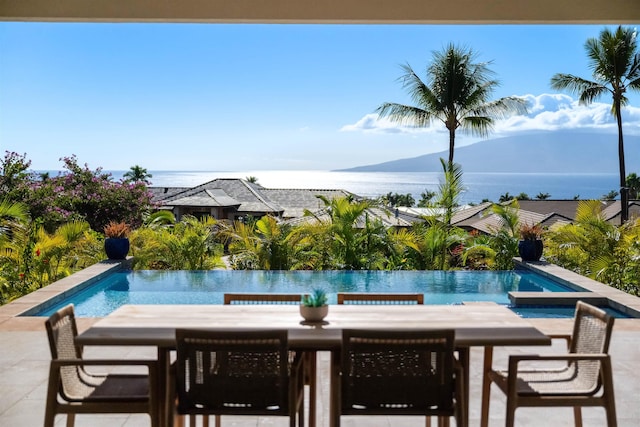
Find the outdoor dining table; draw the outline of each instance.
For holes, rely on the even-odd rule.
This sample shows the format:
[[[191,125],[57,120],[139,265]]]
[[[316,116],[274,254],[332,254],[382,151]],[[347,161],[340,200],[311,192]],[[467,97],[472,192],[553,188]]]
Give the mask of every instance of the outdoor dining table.
[[[283,329],[288,331],[289,346],[294,350],[314,352],[330,351],[335,361],[341,347],[342,329],[355,328],[394,330],[423,329],[455,329],[455,345],[464,371],[467,394],[469,389],[469,377],[470,347],[478,346],[485,348],[484,370],[490,368],[493,346],[549,345],[551,340],[527,321],[503,306],[491,303],[473,303],[457,305],[331,305],[327,316],[323,322],[311,324],[304,322],[299,313],[299,307],[290,305],[124,305],[96,323],[77,337],[78,344],[119,346],[124,345],[157,347],[160,370],[161,396],[165,396],[160,405],[161,418],[165,424],[168,420],[169,406],[167,383],[170,360],[170,351],[176,347],[175,334],[176,328],[196,328],[216,330]],[[334,425],[336,418],[340,416],[335,410],[339,390],[332,389],[330,401],[330,426]],[[309,426],[314,427],[316,419],[315,402],[310,402],[309,415]],[[310,381],[317,381],[314,373]],[[316,358],[311,357],[313,366]]]

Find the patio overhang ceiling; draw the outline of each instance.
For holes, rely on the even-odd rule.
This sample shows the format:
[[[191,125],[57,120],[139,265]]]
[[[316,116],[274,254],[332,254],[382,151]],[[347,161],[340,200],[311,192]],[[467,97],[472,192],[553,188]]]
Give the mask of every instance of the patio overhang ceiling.
[[[402,0],[317,0],[313,1],[295,0],[96,0],[0,0],[0,20],[9,21],[98,22],[187,22],[234,23],[314,23],[413,24],[591,24],[624,24],[640,22],[640,1],[636,0]]]

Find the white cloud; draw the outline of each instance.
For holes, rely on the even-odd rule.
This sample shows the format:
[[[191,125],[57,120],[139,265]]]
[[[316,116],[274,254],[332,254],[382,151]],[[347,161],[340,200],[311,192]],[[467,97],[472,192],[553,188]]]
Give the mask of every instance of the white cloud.
[[[366,115],[353,124],[344,125],[339,131],[356,131],[382,133],[402,133],[406,134],[427,133],[435,133],[444,132],[444,128],[440,123],[435,121],[429,128],[417,128],[408,126],[404,126],[391,121],[387,118],[381,118],[376,114],[372,113]]]
[[[491,137],[497,137],[515,134],[521,132],[571,130],[589,130],[617,132],[616,119],[611,113],[611,102],[595,102],[589,105],[582,105],[571,97],[563,94],[550,94],[530,95],[521,96],[529,102],[529,115],[513,116],[506,119],[496,121]],[[429,128],[415,128],[403,126],[392,122],[385,118],[380,118],[375,114],[368,114],[355,123],[343,126],[340,131],[355,131],[385,133],[442,133],[446,131],[440,122],[434,121]],[[634,134],[640,134],[640,108],[629,105],[622,109],[623,124],[625,133]]]

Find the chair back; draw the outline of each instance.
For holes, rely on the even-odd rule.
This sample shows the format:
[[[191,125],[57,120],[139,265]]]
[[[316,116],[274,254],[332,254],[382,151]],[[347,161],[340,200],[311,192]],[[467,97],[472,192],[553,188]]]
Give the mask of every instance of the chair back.
[[[253,331],[216,331],[176,329],[177,346],[176,379],[178,402],[178,413],[183,414],[262,414],[287,415],[289,410],[289,372],[287,330]]]
[[[569,353],[590,354],[607,354],[609,347],[614,320],[612,316],[608,315],[605,311],[578,300],[576,307],[573,333],[571,339]],[[601,363],[596,360],[581,360],[576,362],[574,367],[577,376],[581,377],[584,384],[593,387],[594,391],[598,389],[600,385],[600,375]]]
[[[82,356],[82,349],[74,343],[77,335],[77,329],[74,312],[74,306],[70,304],[51,315],[45,322],[52,359],[56,360],[61,359],[80,359]]]
[[[45,322],[52,360],[67,360],[82,359],[82,348],[75,343],[75,339],[77,335],[77,326],[75,321],[74,306],[71,303],[50,316]],[[60,386],[59,393],[67,400],[82,400],[92,389],[83,378],[87,377],[82,368],[76,365],[60,366]]]
[[[362,414],[381,415],[433,415],[452,416],[454,411],[455,378],[454,373],[454,330],[391,331],[343,329],[343,347],[341,363],[341,386],[342,390],[341,413],[348,415]]]
[[[303,294],[270,294],[248,293],[224,293],[224,304],[228,305],[231,304],[300,304]]]
[[[337,293],[337,304],[378,304],[382,305],[397,304],[424,304],[424,295],[421,293]]]

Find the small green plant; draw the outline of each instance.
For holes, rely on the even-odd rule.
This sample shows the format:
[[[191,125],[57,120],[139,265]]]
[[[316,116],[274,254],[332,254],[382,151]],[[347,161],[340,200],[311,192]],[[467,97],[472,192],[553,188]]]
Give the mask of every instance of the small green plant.
[[[322,289],[317,288],[312,291],[310,295],[304,295],[302,298],[302,305],[309,307],[321,307],[327,304],[328,298],[326,292]]]
[[[520,236],[522,240],[536,240],[540,239],[543,231],[541,226],[536,224],[522,224],[519,230]]]
[[[129,236],[130,230],[129,225],[123,222],[119,222],[111,221],[104,227],[104,231],[105,237],[110,238],[125,238]]]

